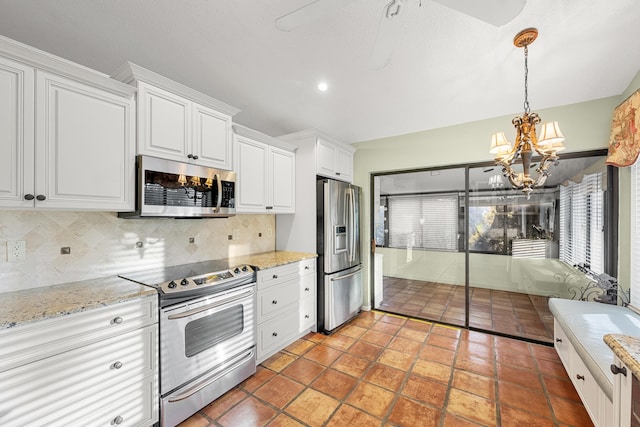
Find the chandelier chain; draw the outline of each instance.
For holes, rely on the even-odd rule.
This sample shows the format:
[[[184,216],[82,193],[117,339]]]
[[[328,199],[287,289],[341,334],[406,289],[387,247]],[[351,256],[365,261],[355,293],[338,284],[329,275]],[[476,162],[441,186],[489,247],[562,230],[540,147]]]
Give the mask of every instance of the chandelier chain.
[[[528,45],[525,44],[524,47],[524,83],[524,91],[525,95],[524,104],[524,110],[527,115],[530,111],[530,107],[528,99]]]

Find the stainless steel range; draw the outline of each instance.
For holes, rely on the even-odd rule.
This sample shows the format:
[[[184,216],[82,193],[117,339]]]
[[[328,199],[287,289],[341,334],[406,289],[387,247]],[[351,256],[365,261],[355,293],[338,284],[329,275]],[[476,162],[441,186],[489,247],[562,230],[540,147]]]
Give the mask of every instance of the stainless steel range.
[[[254,324],[255,308],[255,286],[256,274],[253,268],[247,265],[230,265],[225,261],[207,261],[197,263],[131,273],[121,274],[120,277],[156,288],[159,294],[160,304],[160,395],[161,426],[173,427],[254,373],[256,369],[256,359],[255,355],[256,335]]]

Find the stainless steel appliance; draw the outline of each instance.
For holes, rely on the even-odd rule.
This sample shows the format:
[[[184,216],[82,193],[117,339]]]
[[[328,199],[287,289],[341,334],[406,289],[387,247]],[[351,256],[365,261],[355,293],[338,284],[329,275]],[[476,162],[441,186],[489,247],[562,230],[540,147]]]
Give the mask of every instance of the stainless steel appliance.
[[[173,427],[256,372],[255,289],[256,275],[254,269],[248,265],[232,266],[225,261],[207,261],[198,263],[145,271],[122,274],[123,278],[156,288],[159,294],[160,308],[159,318],[160,338],[160,418],[162,427]]]
[[[138,156],[136,160],[136,207],[134,212],[120,212],[118,217],[127,218],[160,217],[189,218],[216,217],[226,217],[235,215],[235,172],[210,168],[206,167],[147,156]]]
[[[318,330],[329,333],[358,313],[362,304],[362,276],[360,256],[360,231],[359,210],[361,189],[348,183],[330,179],[317,179],[317,250],[319,258],[318,263]]]

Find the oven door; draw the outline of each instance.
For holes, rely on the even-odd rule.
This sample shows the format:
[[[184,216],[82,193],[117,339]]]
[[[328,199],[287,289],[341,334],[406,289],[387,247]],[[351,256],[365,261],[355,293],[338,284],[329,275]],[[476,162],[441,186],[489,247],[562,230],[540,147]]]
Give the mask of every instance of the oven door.
[[[165,395],[175,389],[203,375],[222,367],[230,360],[255,346],[256,338],[254,326],[255,282],[224,292],[163,308],[160,313],[160,328],[161,338],[160,343],[161,395]]]

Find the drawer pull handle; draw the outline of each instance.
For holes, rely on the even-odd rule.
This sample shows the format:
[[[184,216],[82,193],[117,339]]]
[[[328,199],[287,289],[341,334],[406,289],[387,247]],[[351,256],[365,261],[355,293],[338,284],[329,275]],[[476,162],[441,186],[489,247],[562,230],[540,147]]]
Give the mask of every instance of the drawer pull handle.
[[[555,341],[561,343],[562,341],[562,339],[560,338],[556,338]]]
[[[307,314],[305,315],[305,319],[309,319],[310,316]]]
[[[273,274],[272,278],[275,279],[279,278],[278,277],[278,275],[277,274]]]
[[[123,318],[118,316],[119,317],[116,317],[112,320],[112,324],[121,324],[123,322]]]
[[[113,369],[117,369],[115,370],[122,368],[123,365],[122,362],[118,361],[116,362],[112,365]]]
[[[584,382],[585,378],[583,375],[578,374],[576,376],[577,380],[583,380]]]
[[[307,287],[303,290],[305,290],[307,292],[311,289]]]
[[[24,199],[29,201],[34,199],[36,197],[32,194],[26,194],[24,197]]]
[[[272,303],[273,304],[275,305],[279,302],[277,300],[273,300]]]
[[[611,364],[610,367],[611,371],[614,375],[621,374],[626,377],[627,375],[627,370],[624,366],[621,368],[614,364]]]
[[[277,332],[273,332],[272,335],[273,337],[277,337],[278,335],[278,333]]]
[[[117,425],[121,424],[124,420],[123,417],[119,416],[115,417],[117,418],[114,418],[111,424],[113,425]]]
[[[304,267],[305,270],[309,270],[310,267],[308,265]]]

